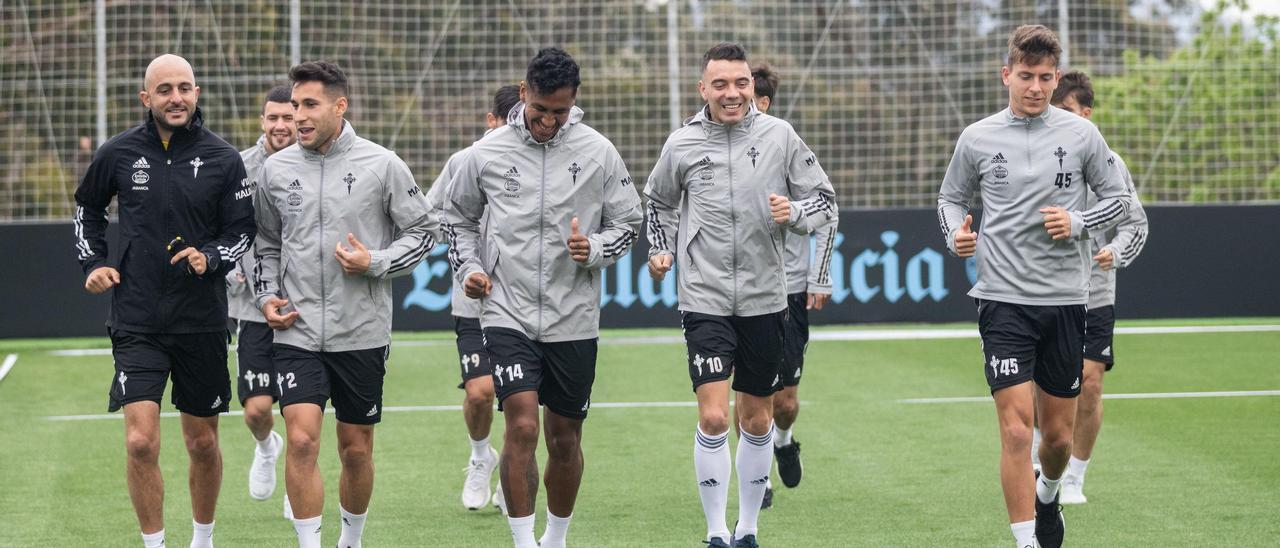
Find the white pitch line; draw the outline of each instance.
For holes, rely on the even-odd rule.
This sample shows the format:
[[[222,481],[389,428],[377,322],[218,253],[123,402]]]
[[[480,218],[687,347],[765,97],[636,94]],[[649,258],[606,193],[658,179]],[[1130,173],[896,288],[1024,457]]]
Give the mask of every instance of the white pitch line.
[[[681,401],[679,402],[606,402],[592,403],[591,408],[690,408],[698,406],[696,401]],[[433,406],[388,406],[383,408],[383,413],[412,412],[445,412],[462,411],[462,405],[435,405]],[[123,413],[109,413],[107,414],[93,414],[46,416],[45,420],[60,422],[102,420],[116,420],[123,419]],[[181,415],[177,412],[164,412],[159,415],[163,418],[175,418]],[[230,416],[242,416],[244,411],[234,410],[222,414]],[[333,414],[335,410],[331,407],[326,407],[326,414]]]
[[[1233,391],[1199,392],[1147,393],[1115,394],[1104,394],[1102,399],[1164,399],[1187,398],[1228,397],[1253,397],[1280,396],[1280,390],[1261,390],[1259,391]],[[976,403],[993,401],[991,396],[976,396],[974,397],[913,398],[897,400],[897,403],[912,404]]]
[[[834,331],[815,330],[811,334],[810,341],[873,341],[978,338],[980,334],[976,328],[957,329],[879,329],[865,330],[853,329]],[[1223,325],[1219,326],[1182,326],[1122,327],[1116,328],[1115,333],[1125,335],[1222,333],[1280,332],[1280,325]],[[674,335],[639,336],[604,337],[600,339],[600,344],[613,345],[683,344],[684,336]],[[50,355],[66,357],[111,355],[111,349],[65,349],[49,351]],[[433,339],[423,340],[393,341],[392,347],[420,347],[453,346],[454,340]],[[230,345],[229,350],[234,351],[235,347]]]
[[[8,354],[1,366],[0,364],[0,380],[1,382],[15,365],[19,354]]]

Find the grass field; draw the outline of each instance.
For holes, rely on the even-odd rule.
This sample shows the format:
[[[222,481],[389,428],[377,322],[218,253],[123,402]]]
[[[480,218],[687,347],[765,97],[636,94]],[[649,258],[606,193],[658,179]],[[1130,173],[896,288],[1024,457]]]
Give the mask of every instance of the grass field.
[[[810,346],[796,438],[804,444],[805,480],[796,490],[778,489],[773,508],[762,513],[760,542],[765,546],[1010,546],[1011,541],[997,477],[998,439],[991,401],[921,404],[903,403],[902,399],[987,395],[976,338],[814,342]],[[1280,542],[1280,396],[1108,399],[1104,429],[1085,484],[1090,503],[1066,509],[1068,544],[1074,546],[1277,546]],[[16,353],[16,364],[0,384],[0,546],[138,546],[140,542],[124,479],[123,423],[118,418],[54,421],[49,416],[104,414],[112,368],[109,355],[58,356],[54,349],[106,347],[105,339],[0,341],[0,359]],[[605,402],[692,402],[681,343],[613,340],[639,336],[679,336],[676,330],[610,331],[602,343],[591,414],[585,425],[586,472],[569,538],[571,546],[700,546],[704,525],[692,471],[693,407],[604,407]],[[389,411],[376,432],[377,481],[365,535],[366,546],[510,546],[507,524],[494,509],[468,513],[457,501],[469,450],[460,411]],[[1280,331],[1235,333],[1131,334],[1116,337],[1118,364],[1105,383],[1109,394],[1280,390]],[[249,499],[245,482],[253,443],[239,416],[226,416],[221,425],[225,470],[214,541],[221,546],[297,546],[292,527],[280,515],[283,481],[267,503]],[[384,406],[458,405],[456,354],[448,333],[398,334],[389,363]],[[185,455],[177,419],[162,420],[162,463],[168,488],[165,506],[169,546],[184,546],[191,533]],[[337,541],[336,457],[331,416],[327,418],[321,460],[327,490],[324,538],[327,545]],[[1121,327],[1139,325],[1280,324],[1280,319],[1120,323]],[[736,511],[736,478],[730,500],[730,524]],[[539,499],[539,535],[546,501]]]

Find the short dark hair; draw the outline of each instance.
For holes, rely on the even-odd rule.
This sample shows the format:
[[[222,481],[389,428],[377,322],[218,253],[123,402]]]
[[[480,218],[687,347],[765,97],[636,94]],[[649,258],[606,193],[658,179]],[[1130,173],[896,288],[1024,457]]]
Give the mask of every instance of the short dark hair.
[[[494,94],[490,113],[499,119],[506,120],[509,112],[520,100],[519,85],[515,84],[501,86]]]
[[[739,44],[731,42],[720,42],[707,50],[703,57],[702,67],[704,71],[711,60],[747,61],[747,52],[744,47]]]
[[[1007,65],[1011,67],[1015,64],[1022,63],[1029,65],[1038,65],[1046,59],[1051,59],[1054,66],[1059,64],[1062,51],[1058,37],[1053,31],[1042,25],[1023,25],[1014,30],[1008,42]]]
[[[758,97],[767,97],[772,102],[777,91],[780,79],[778,74],[770,64],[766,63],[762,63],[751,69],[754,82],[755,95]]]
[[[291,103],[291,87],[287,85],[283,85],[278,85],[270,89],[265,96],[265,103]]]
[[[326,91],[331,94],[344,97],[348,96],[349,90],[347,77],[343,71],[335,64],[325,61],[308,61],[292,67],[289,72],[289,78],[294,86],[309,82],[318,82],[322,83]]]
[[[581,83],[579,66],[569,54],[562,49],[555,47],[549,47],[540,50],[530,62],[528,66],[525,80],[535,94],[548,95],[566,87],[571,87],[575,95]]]
[[[1091,79],[1084,72],[1073,70],[1062,75],[1050,101],[1056,105],[1062,104],[1068,97],[1074,96],[1076,102],[1082,107],[1092,108],[1094,103],[1094,93]]]

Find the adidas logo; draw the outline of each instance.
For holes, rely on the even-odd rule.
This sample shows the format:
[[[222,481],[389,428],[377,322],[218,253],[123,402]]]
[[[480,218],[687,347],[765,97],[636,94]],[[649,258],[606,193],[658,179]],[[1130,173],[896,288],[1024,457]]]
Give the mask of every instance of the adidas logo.
[[[769,479],[767,475],[751,481],[749,483],[753,485],[763,485],[767,483]]]
[[[1080,380],[1078,376],[1075,380],[1075,381],[1071,387],[1072,390],[1078,389],[1080,385]]]
[[[348,518],[346,517],[342,517],[343,524],[349,527],[351,526],[351,524]]]
[[[590,405],[590,400],[588,399],[584,404],[581,409],[582,410],[579,410],[584,412],[588,410]]]
[[[301,184],[298,179],[294,179],[288,186],[287,189],[293,191],[301,189]]]
[[[700,166],[709,166],[713,163],[709,157],[710,156],[705,156],[703,159],[698,162],[699,167]]]
[[[369,411],[366,415],[368,417],[372,417],[376,415],[378,411],[378,406],[375,404]]]
[[[716,479],[712,478],[699,482],[699,486],[704,487],[716,487],[720,485]]]
[[[221,397],[217,396],[215,400],[211,406],[211,408],[215,408],[219,407],[222,403]]]
[[[801,368],[797,368],[793,376],[793,378],[800,378],[801,374]]]
[[[991,163],[996,164],[1001,164],[1008,163],[1002,153],[998,153],[992,158]]]
[[[132,165],[132,169],[148,169],[151,167],[147,161],[145,157],[141,157]]]
[[[515,166],[513,166],[506,172],[503,175],[504,178],[511,179],[519,178],[520,174]]]
[[[1111,356],[1112,350],[1111,346],[1108,346],[1103,350],[1101,354],[1104,356]]]

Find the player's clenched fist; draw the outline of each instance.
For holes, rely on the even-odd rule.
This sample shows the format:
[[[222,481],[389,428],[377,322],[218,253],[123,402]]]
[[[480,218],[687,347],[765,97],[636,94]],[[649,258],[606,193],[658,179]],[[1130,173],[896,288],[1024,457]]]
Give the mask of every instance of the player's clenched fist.
[[[481,272],[476,272],[469,275],[464,282],[464,291],[467,297],[474,299],[478,299],[489,296],[492,289],[492,284],[490,278],[485,274]]]
[[[104,266],[93,270],[87,278],[85,283],[85,287],[88,292],[95,295],[103,293],[120,283],[120,277],[119,273],[115,268]]]
[[[975,253],[976,249],[977,233],[972,231],[971,227],[973,219],[971,215],[966,215],[965,219],[961,227],[954,232],[954,246],[956,253],[959,257],[970,257]]]
[[[1070,237],[1071,233],[1071,221],[1069,213],[1062,207],[1055,206],[1042,208],[1038,211],[1044,215],[1044,225],[1053,240],[1061,240]]]
[[[590,256],[590,242],[588,238],[579,231],[579,222],[577,217],[573,217],[571,221],[571,234],[567,243],[572,260],[580,263],[584,263],[588,261]]]
[[[769,199],[771,215],[775,223],[780,224],[785,224],[789,222],[791,217],[791,205],[787,197],[774,194],[770,194]]]
[[[673,255],[668,253],[663,253],[651,256],[648,263],[648,267],[651,278],[657,281],[661,281],[669,270],[670,271],[673,265]]]

